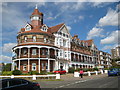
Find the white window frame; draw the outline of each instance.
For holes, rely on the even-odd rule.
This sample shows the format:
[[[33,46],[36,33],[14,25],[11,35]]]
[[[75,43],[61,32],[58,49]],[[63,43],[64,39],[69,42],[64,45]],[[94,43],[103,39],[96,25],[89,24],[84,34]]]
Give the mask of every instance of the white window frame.
[[[43,25],[41,29],[43,31],[47,32],[48,27],[45,25]]]
[[[27,54],[27,49],[23,49],[23,55],[26,56]],[[26,54],[25,55],[25,53],[26,53]]]
[[[63,46],[66,47],[67,45],[66,46],[67,41],[65,40],[63,40]]]
[[[36,36],[33,36],[33,42],[36,42]]]
[[[27,36],[24,37],[24,42],[27,42]]]
[[[40,64],[42,65],[42,70],[44,70],[44,63]]]
[[[32,63],[32,71],[36,71],[36,65],[37,67],[36,63]]]
[[[67,58],[67,52],[64,52],[64,57]]]
[[[37,49],[32,49],[32,55],[36,55],[37,53]]]
[[[24,27],[25,29],[25,31],[30,31],[31,30],[31,26],[28,24]]]
[[[63,55],[63,50],[60,50],[60,57],[64,56]]]
[[[27,65],[25,64],[23,64],[23,71],[27,71]]]
[[[47,41],[46,37],[45,39],[44,37],[44,43],[48,42]]]
[[[33,20],[39,20],[39,17],[38,16],[34,16],[33,18],[32,16]]]
[[[48,63],[44,63],[46,64],[46,70],[48,70]]]

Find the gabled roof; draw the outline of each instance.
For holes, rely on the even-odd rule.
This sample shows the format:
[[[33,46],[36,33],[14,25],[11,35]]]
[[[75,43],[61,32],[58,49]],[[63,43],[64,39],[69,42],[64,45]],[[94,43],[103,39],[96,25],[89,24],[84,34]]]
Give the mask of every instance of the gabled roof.
[[[49,27],[48,28],[47,32],[41,30],[41,27],[45,25],[46,24],[44,24],[40,26],[41,25],[34,27],[33,28],[31,24],[30,24],[32,28],[31,30],[27,31],[25,31],[25,28],[21,28],[21,31],[17,33],[19,34],[26,33],[44,33],[50,35],[52,35],[51,31]]]
[[[51,31],[51,33],[57,32],[64,24],[65,23],[61,23],[61,24],[54,26],[50,27]]]
[[[93,42],[93,39],[89,40],[85,40],[83,41],[88,43],[88,46],[91,46]]]

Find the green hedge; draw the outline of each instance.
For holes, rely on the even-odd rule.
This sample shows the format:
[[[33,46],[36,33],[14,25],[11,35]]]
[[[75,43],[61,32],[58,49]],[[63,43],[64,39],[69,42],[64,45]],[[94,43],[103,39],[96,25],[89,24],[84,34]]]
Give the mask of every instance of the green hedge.
[[[93,71],[98,71],[100,69],[96,68],[93,68]]]
[[[74,73],[75,69],[72,67],[71,66],[68,70],[68,73]]]
[[[41,70],[40,75],[47,75],[47,71],[45,70],[43,71],[42,72]]]
[[[32,75],[37,75],[40,74],[36,71],[31,71],[27,74]]]
[[[21,75],[23,73],[19,70],[13,70],[12,73],[14,75]]]
[[[4,71],[3,70],[2,75],[12,75],[12,71]]]

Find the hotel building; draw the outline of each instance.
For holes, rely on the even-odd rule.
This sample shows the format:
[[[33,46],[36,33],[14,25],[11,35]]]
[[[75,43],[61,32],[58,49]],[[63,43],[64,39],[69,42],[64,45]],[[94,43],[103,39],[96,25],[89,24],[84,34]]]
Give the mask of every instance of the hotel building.
[[[40,74],[40,71],[47,70],[45,71],[51,72],[58,69],[64,69],[68,72],[69,67],[80,68],[93,68],[97,66],[98,64],[98,58],[99,52],[96,46],[95,45],[93,40],[80,40],[78,37],[78,35],[74,35],[73,38],[70,34],[69,31],[64,23],[54,26],[50,27],[45,24],[44,25],[43,18],[44,14],[37,9],[37,6],[30,17],[31,22],[26,24],[25,27],[21,28],[21,29],[18,33],[17,38],[17,42],[18,44],[12,49],[14,54],[12,62],[12,69],[14,70],[16,65],[16,67],[19,71],[20,70],[25,73],[32,71],[38,71]]]

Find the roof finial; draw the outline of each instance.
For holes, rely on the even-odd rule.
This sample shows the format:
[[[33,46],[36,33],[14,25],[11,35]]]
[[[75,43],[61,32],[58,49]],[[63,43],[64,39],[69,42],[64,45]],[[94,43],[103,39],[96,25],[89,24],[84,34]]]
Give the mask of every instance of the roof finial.
[[[38,9],[37,4],[36,5],[35,9]]]

